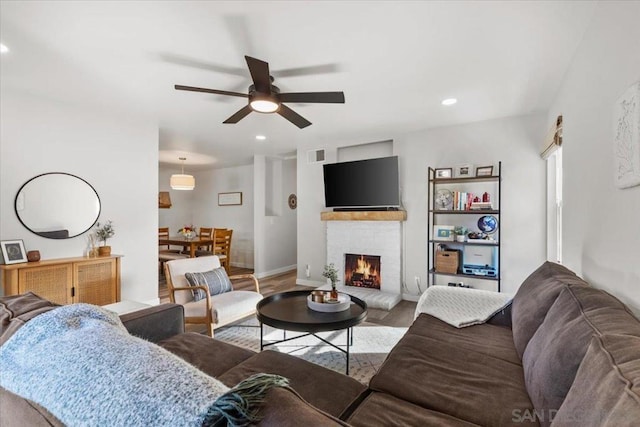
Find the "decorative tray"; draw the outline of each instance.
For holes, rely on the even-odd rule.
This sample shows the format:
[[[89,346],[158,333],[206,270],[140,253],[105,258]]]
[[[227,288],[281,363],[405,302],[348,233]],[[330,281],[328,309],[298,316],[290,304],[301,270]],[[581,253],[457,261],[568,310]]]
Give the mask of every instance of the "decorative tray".
[[[336,301],[314,302],[311,294],[308,295],[307,300],[307,304],[309,308],[315,311],[326,312],[336,312],[343,311],[348,309],[351,303],[351,298],[348,294],[340,293],[338,295],[338,300]],[[330,295],[327,291],[326,296]]]

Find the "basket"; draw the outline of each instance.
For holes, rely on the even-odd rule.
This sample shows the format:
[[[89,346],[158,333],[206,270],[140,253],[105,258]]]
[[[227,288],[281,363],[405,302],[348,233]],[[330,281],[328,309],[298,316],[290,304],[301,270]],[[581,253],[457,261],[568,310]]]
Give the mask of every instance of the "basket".
[[[437,251],[435,261],[435,271],[442,273],[449,273],[453,274],[457,273],[459,264],[459,251]]]

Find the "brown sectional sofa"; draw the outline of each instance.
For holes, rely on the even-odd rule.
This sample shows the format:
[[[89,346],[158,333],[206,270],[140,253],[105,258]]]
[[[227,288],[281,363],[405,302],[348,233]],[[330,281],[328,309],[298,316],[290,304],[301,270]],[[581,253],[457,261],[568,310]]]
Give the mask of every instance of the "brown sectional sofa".
[[[256,353],[197,334],[183,333],[181,306],[166,304],[121,317],[131,333],[153,341],[230,386],[254,373],[263,372],[280,374],[290,379],[291,389],[273,389],[261,409],[262,425],[289,425],[418,426],[484,426],[525,425],[580,426],[633,426],[640,420],[640,321],[619,301],[605,292],[593,288],[566,268],[546,262],[522,284],[510,307],[484,324],[457,329],[429,315],[421,314],[390,353],[380,370],[366,387],[350,378],[288,355],[271,351]],[[36,404],[0,389],[1,425],[60,425],[57,420]],[[10,297],[0,301],[0,317],[3,334],[18,327],[12,321],[25,322],[32,311],[45,309],[31,298],[22,310]]]

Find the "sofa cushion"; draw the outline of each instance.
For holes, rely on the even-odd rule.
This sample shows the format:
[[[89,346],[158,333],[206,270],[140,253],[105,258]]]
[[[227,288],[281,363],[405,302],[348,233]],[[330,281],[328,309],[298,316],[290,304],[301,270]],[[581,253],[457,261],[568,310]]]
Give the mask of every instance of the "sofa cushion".
[[[357,408],[347,420],[349,424],[355,427],[388,426],[438,426],[461,427],[470,427],[477,426],[477,424],[470,423],[452,416],[424,408],[397,398],[385,393],[376,392],[372,392]]]
[[[0,346],[6,342],[11,336],[27,322],[38,315],[48,311],[59,306],[59,305],[51,302],[31,292],[24,294],[0,297]]]
[[[284,376],[290,380],[290,386],[295,390],[307,401],[314,406],[333,416],[339,417],[342,413],[361,393],[365,391],[366,387],[357,381],[340,373],[336,372],[287,354],[268,350],[254,355],[217,378],[225,384],[235,384],[239,381],[256,373],[269,373]]]
[[[449,415],[465,421],[485,426],[512,425],[513,411],[532,411],[533,407],[526,392],[522,367],[518,364],[503,360],[499,358],[446,342],[439,338],[421,336],[414,334],[406,334],[390,353],[379,371],[370,382],[370,388],[376,391],[384,392],[422,407]]]
[[[203,272],[184,273],[189,285],[193,287],[198,286],[204,286],[208,288],[211,296],[220,294],[232,291],[233,289],[231,282],[224,268],[220,267],[209,271]],[[206,295],[202,289],[197,289],[192,290],[195,302],[206,298]]]
[[[159,342],[160,346],[180,357],[209,375],[216,378],[232,368],[256,354],[255,352],[220,341],[207,336],[196,333],[183,333],[169,338]]]
[[[617,335],[606,335],[604,336],[594,336],[577,373],[575,380],[561,407],[555,416],[552,426],[613,426],[620,427],[637,425],[640,418],[640,337]]]
[[[348,425],[342,421],[322,411],[305,401],[294,389],[288,388],[276,388],[269,391],[257,415],[261,418],[257,426],[264,426],[293,427],[306,426],[342,426],[347,427]]]
[[[0,409],[2,409],[2,413],[0,417],[0,424],[4,427],[41,427],[65,427],[63,423],[43,407],[34,402],[30,401],[15,394],[0,386]]]
[[[562,290],[563,285],[568,283],[589,285],[564,266],[547,261],[529,276],[521,285],[514,297],[512,308],[512,322],[513,338],[516,350],[521,359],[527,344],[543,321],[548,311]]]
[[[523,361],[527,390],[536,409],[547,412],[556,410],[560,407],[574,380],[576,373],[594,334],[599,336],[608,333],[640,336],[640,323],[621,302],[604,291],[584,286],[566,285],[557,299],[550,309],[544,321],[531,339],[525,350]],[[543,424],[549,424],[548,416]]]
[[[465,350],[477,352],[509,362],[519,365],[521,365],[521,361],[515,350],[512,333],[510,328],[488,324],[476,325],[463,328],[456,328],[430,315],[421,314],[414,322],[408,330],[406,334],[413,334],[440,340]]]

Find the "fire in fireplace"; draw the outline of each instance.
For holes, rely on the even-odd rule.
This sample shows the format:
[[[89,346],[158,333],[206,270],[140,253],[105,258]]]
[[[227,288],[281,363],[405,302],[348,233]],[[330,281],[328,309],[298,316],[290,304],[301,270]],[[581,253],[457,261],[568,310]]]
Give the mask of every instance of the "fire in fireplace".
[[[381,286],[381,278],[380,273],[381,257],[373,255],[345,254],[345,286],[352,286],[377,289],[379,290]]]

